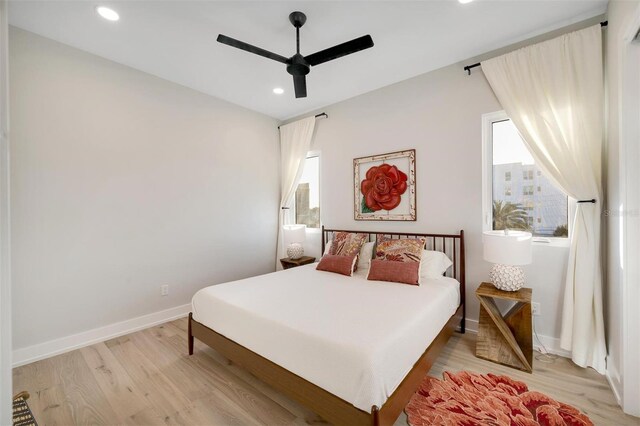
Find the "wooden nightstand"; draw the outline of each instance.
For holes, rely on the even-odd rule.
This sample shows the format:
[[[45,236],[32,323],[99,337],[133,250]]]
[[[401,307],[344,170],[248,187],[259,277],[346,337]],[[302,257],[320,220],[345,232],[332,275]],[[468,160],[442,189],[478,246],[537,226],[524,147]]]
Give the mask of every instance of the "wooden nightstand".
[[[533,353],[532,343],[532,289],[524,288],[514,292],[508,292],[497,289],[492,284],[483,282],[476,291],[476,295],[480,303],[480,311],[476,350],[477,357],[505,365],[531,373]],[[506,314],[502,315],[495,303],[495,299],[517,302]]]
[[[280,259],[281,264],[283,268],[283,269],[287,269],[308,264],[315,262],[315,257],[304,256],[298,259],[296,259],[284,258]]]

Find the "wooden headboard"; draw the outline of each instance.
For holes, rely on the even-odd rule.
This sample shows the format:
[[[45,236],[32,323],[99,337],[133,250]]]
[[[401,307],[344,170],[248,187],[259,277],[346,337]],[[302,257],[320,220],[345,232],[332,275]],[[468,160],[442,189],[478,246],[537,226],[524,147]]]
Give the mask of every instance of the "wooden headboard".
[[[324,253],[326,244],[331,238],[332,233],[337,232],[364,233],[368,235],[368,240],[375,242],[378,235],[393,239],[422,237],[426,239],[425,249],[443,252],[451,259],[453,264],[451,268],[447,271],[446,275],[459,281],[460,285],[460,302],[463,307],[462,316],[460,327],[463,334],[465,330],[466,306],[465,302],[466,294],[464,230],[460,230],[458,234],[437,234],[415,233],[401,233],[347,230],[329,229],[322,226],[322,248],[321,253]]]

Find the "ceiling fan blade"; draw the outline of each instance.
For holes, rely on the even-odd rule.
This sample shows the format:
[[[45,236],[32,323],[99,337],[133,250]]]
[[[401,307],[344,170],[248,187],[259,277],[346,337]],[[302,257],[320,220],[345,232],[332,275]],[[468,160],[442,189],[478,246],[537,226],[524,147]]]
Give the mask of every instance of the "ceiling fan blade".
[[[335,59],[372,47],[374,44],[370,35],[366,35],[346,42],[312,54],[304,57],[307,63],[312,66],[318,65],[331,60]]]
[[[295,92],[295,97],[298,98],[303,98],[307,96],[306,81],[306,76],[304,75],[293,75],[294,86]]]
[[[289,59],[283,56],[270,52],[266,50],[249,44],[232,38],[221,34],[218,35],[217,41],[224,44],[243,50],[271,59],[287,64]]]

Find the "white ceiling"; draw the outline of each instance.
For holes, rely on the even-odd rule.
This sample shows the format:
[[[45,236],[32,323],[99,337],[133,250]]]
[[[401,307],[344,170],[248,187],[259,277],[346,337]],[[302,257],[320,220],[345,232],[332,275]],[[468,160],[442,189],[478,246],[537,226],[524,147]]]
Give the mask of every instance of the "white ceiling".
[[[16,26],[279,119],[286,119],[483,53],[605,12],[608,0],[480,0],[464,5],[455,0],[425,1],[276,1],[114,1],[110,0],[42,1],[10,1],[10,23]],[[307,77],[308,98],[295,100],[292,81],[283,64],[217,43],[216,36],[221,33],[289,57],[295,52],[295,30],[288,20],[288,14],[295,10],[303,10],[309,20],[301,30],[301,54],[309,54],[365,34],[371,34],[375,44],[373,48],[314,67]],[[95,8],[98,4],[110,6],[120,14],[120,22],[109,22],[96,15]],[[284,88],[284,95],[274,95],[271,90],[277,86]]]

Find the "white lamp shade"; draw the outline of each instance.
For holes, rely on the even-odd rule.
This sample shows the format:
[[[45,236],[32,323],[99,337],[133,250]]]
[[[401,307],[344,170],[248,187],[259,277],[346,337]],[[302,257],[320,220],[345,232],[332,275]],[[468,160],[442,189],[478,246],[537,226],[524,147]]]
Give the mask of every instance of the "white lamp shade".
[[[286,247],[293,243],[303,243],[306,238],[306,225],[297,224],[293,225],[283,225],[284,235],[284,241]]]
[[[487,231],[483,233],[483,256],[486,261],[497,264],[510,265],[523,265],[530,264],[532,260],[532,247],[531,243],[532,237],[531,233],[520,231],[508,231],[508,235],[503,231]]]

